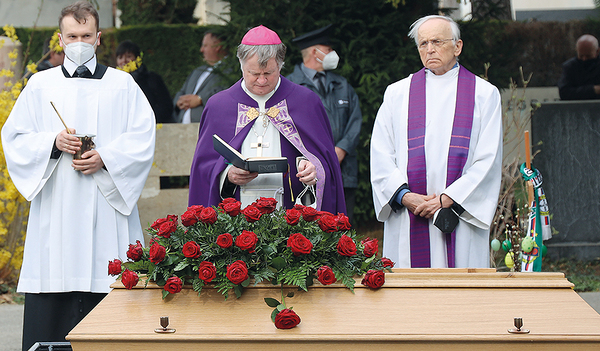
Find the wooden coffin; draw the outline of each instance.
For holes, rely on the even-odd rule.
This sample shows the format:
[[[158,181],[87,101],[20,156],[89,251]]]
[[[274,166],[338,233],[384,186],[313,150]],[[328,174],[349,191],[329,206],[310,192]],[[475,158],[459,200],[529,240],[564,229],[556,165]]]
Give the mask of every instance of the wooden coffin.
[[[505,350],[523,346],[529,350],[600,349],[600,316],[573,289],[562,273],[504,273],[489,269],[395,269],[393,273],[386,273],[386,284],[377,291],[364,287],[358,278],[354,294],[342,285],[322,286],[318,282],[306,292],[284,287],[285,292],[292,290],[296,292],[294,297],[286,299],[287,306],[294,308],[302,322],[291,330],[278,330],[270,319],[272,308],[265,305],[264,297],[281,299],[281,289],[268,283],[246,288],[242,297],[237,300],[233,292],[227,301],[215,289],[205,288],[200,296],[190,288],[162,300],[160,287],[150,284],[145,290],[142,283],[132,290],[126,290],[119,281],[113,285],[113,290],[67,337],[75,351],[90,350],[197,350],[201,349],[278,350],[285,347],[300,350],[316,349],[355,350],[375,349],[412,350],[430,349],[457,350]],[[164,334],[155,332],[161,316],[167,316],[176,333]],[[514,317],[523,318],[523,328],[531,331],[526,334],[508,333],[514,326]]]

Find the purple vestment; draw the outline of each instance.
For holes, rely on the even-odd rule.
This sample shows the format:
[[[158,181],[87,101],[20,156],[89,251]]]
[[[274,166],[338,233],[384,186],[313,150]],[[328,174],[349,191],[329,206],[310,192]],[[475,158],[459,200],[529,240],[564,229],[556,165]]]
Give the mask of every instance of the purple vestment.
[[[427,194],[426,159],[424,146],[426,119],[426,92],[425,88],[426,76],[424,68],[413,75],[411,80],[408,115],[408,185],[411,191],[421,194]],[[461,66],[458,77],[457,94],[453,127],[449,149],[446,186],[449,186],[461,176],[468,155],[473,118],[475,91],[475,75]],[[411,224],[410,240],[411,246],[411,267],[430,267],[429,219],[409,213]],[[455,232],[446,235],[447,255],[449,268],[455,268]]]
[[[317,168],[317,209],[334,213],[346,213],[340,167],[335,151],[331,128],[324,108],[318,96],[308,89],[293,83],[282,76],[280,85],[275,93],[266,103],[266,110],[276,106],[280,114],[270,120],[280,132],[281,155],[288,158],[290,174],[282,174],[284,187],[284,208],[291,208],[294,204],[293,200],[305,187],[296,176],[296,157],[303,156],[309,159]],[[212,134],[216,134],[239,151],[243,142],[255,121],[246,119],[244,112],[250,107],[258,108],[258,103],[243,91],[241,79],[231,87],[212,96],[205,106],[200,125],[198,141],[190,173],[189,205],[213,206],[221,203],[220,188],[220,175],[227,165],[224,159],[213,149]],[[290,194],[289,178],[293,189]],[[239,187],[235,195],[239,200]]]

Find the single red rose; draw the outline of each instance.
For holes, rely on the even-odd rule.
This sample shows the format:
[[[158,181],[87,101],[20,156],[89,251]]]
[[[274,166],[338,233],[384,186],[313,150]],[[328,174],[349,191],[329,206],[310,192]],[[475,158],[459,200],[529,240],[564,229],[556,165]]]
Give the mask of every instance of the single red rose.
[[[200,257],[201,253],[201,250],[200,245],[193,241],[187,241],[189,242],[185,243],[182,249],[182,252],[186,258],[196,258]]]
[[[152,263],[157,264],[163,261],[166,255],[166,248],[157,243],[155,243],[150,247],[149,254],[149,258]]]
[[[361,284],[373,289],[377,289],[381,287],[385,282],[385,275],[383,271],[379,270],[369,270],[362,279]]]
[[[193,212],[198,218],[200,215],[200,214],[204,208],[204,206],[200,205],[192,205],[187,208],[187,210]]]
[[[223,199],[219,204],[218,207],[221,208],[226,204],[231,203],[240,202],[234,198],[231,197]]]
[[[338,221],[338,230],[341,231],[346,231],[351,229],[351,225],[348,216],[342,213],[338,213],[337,217]]]
[[[127,252],[127,257],[133,261],[136,262],[140,260],[142,258],[143,254],[143,248],[141,242],[138,240],[136,240],[136,244],[129,244],[129,248]]]
[[[135,286],[138,284],[139,278],[136,272],[131,271],[127,269],[122,273],[121,280],[126,289],[130,290]]]
[[[331,212],[325,211],[318,211],[317,219],[319,219],[323,216],[326,215],[330,215],[334,216],[333,215]]]
[[[360,242],[364,245],[364,249],[363,252],[366,257],[372,257],[372,256],[377,254],[378,252],[379,245],[378,243],[378,239],[372,239],[368,238]]]
[[[197,223],[198,221],[198,217],[195,210],[190,210],[189,208],[186,212],[181,215],[181,221],[184,226],[188,227],[193,225]]]
[[[121,274],[122,270],[122,262],[118,259],[114,259],[113,261],[109,261],[108,268],[108,274],[111,275],[115,276]]]
[[[392,268],[395,266],[395,263],[391,260],[389,258],[383,257],[382,259],[381,257],[381,262],[383,266],[383,267],[387,267]]]
[[[222,208],[225,213],[232,217],[234,217],[240,214],[241,212],[241,202],[237,201],[236,202],[230,203],[225,203]]]
[[[274,198],[270,198],[260,197],[259,199],[255,201],[252,205],[256,207],[261,213],[266,214],[271,213],[275,211],[277,202]]]
[[[160,238],[158,237],[152,237],[149,242],[149,246],[151,247],[154,243],[158,243],[160,242]]]
[[[206,207],[208,208],[204,208],[200,214],[199,219],[202,222],[208,224],[214,224],[217,220],[217,213],[214,208],[210,207]]]
[[[204,262],[201,262],[198,269],[199,277],[202,280],[206,283],[208,283],[212,281],[216,276],[216,268],[213,263],[206,261],[202,261]]]
[[[299,220],[302,215],[301,211],[293,208],[291,209],[286,210],[286,215],[285,217],[287,224],[293,226],[298,224]]]
[[[217,242],[216,240],[217,245],[221,247],[222,248],[228,248],[232,246],[233,244],[233,238],[231,234],[227,233],[223,233],[217,237]]]
[[[352,239],[346,235],[344,234],[340,238],[336,247],[339,254],[343,256],[347,256],[350,257],[356,255],[357,252],[356,245]]]
[[[313,245],[310,240],[306,238],[306,237],[299,233],[295,233],[290,236],[287,241],[287,246],[291,248],[292,253],[297,256],[304,254],[309,254],[313,247]]]
[[[248,277],[248,270],[245,262],[241,260],[238,260],[233,263],[227,266],[226,277],[234,284],[238,285],[245,281]]]
[[[251,205],[249,205],[241,212],[245,215],[246,219],[249,223],[253,223],[259,220],[262,214],[255,206]]]
[[[305,221],[309,221],[308,222],[316,220],[319,214],[319,212],[315,209],[311,207],[307,207],[305,206],[302,210],[302,215]]]
[[[295,204],[293,207],[293,209],[295,209],[301,212],[302,212],[302,210],[307,206],[305,206],[301,204]]]
[[[168,219],[166,218],[159,218],[161,219],[157,219],[151,226],[151,228],[157,231],[159,230],[160,225],[168,221]]]
[[[336,282],[337,280],[334,273],[330,267],[326,266],[321,266],[317,271],[317,277],[320,283],[324,285],[329,285]]]
[[[161,236],[165,238],[170,238],[171,234],[176,231],[177,227],[177,222],[175,221],[166,221],[160,225],[157,235]]]
[[[235,241],[235,245],[241,249],[246,250],[251,253],[254,253],[256,244],[258,242],[258,238],[256,234],[253,232],[245,230],[243,230],[241,234],[236,237]]]
[[[177,276],[173,276],[173,277],[168,278],[164,286],[164,290],[168,291],[169,293],[174,294],[180,292],[182,289],[183,284],[182,280],[178,277]]]
[[[298,325],[301,321],[300,317],[291,309],[282,309],[275,317],[275,324],[276,328],[281,329],[290,329]]]
[[[320,218],[318,222],[320,228],[325,232],[329,233],[336,232],[337,230],[337,217],[330,214],[323,214]]]

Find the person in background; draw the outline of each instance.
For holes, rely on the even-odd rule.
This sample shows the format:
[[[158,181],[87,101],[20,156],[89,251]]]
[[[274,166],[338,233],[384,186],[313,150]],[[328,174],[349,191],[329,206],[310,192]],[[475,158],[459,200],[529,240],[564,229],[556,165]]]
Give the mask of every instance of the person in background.
[[[484,268],[490,266],[489,230],[496,208],[501,184],[503,139],[501,98],[498,89],[486,81],[476,76],[457,62],[463,46],[458,25],[449,17],[432,15],[424,17],[414,22],[408,36],[414,39],[424,68],[387,88],[373,128],[371,143],[371,177],[375,210],[378,221],[384,222],[383,255],[396,263],[396,267],[461,267]]]
[[[209,98],[218,92],[226,88],[222,86],[222,78],[215,69],[222,59],[226,56],[227,52],[223,45],[222,40],[217,34],[209,31],[205,33],[200,51],[202,53],[205,64],[195,69],[188,77],[180,90],[176,94],[173,100],[175,108],[175,121],[178,123],[186,123],[199,122],[203,112],[205,105]]]
[[[62,9],[59,19],[60,44],[66,54],[63,65],[34,74],[19,96],[1,131],[1,139],[9,174],[19,192],[31,202],[22,265],[17,290],[25,295],[23,326],[23,350],[28,350],[37,342],[64,342],[68,332],[105,297],[115,279],[108,274],[107,263],[117,257],[125,258],[130,243],[144,240],[137,205],[153,161],[156,129],[153,111],[145,96],[130,74],[99,64],[95,52],[101,41],[98,12],[88,1],[79,1]],[[94,135],[95,149],[83,152],[80,159],[73,158],[83,145],[76,133]]]
[[[339,57],[331,46],[329,34],[332,24],[297,37],[292,40],[301,51],[303,62],[296,65],[292,74],[286,77],[291,81],[306,87],[319,95],[326,110],[331,127],[335,144],[335,151],[341,167],[347,214],[352,224],[354,224],[353,215],[355,204],[355,197],[358,184],[358,165],[356,151],[361,130],[362,118],[358,96],[345,78],[332,72],[337,68]]]
[[[157,123],[173,123],[173,107],[171,97],[167,88],[161,76],[155,72],[149,71],[144,63],[138,64],[141,60],[141,52],[138,45],[129,40],[125,40],[119,44],[116,50],[117,67],[130,73],[142,90],[150,103],[154,112]]]
[[[218,205],[223,198],[234,197],[241,201],[243,209],[261,197],[277,199],[279,206],[289,209],[305,198],[301,193],[311,194],[300,204],[336,214],[345,212],[345,207],[340,167],[335,151],[330,125],[324,108],[318,96],[308,89],[291,82],[280,74],[285,58],[286,47],[275,32],[262,25],[248,31],[237,48],[237,55],[241,67],[243,78],[228,89],[215,94],[207,103],[200,122],[199,137],[190,173],[189,205],[200,205],[207,206]],[[217,135],[244,156],[287,157],[288,171],[284,173],[263,173],[251,172],[228,164],[213,148],[213,133]]]
[[[50,49],[50,43],[52,38],[47,38],[44,42],[43,56],[48,56],[41,63],[37,65],[37,70],[42,71],[46,69],[62,65],[64,58],[64,52],[60,46],[54,49]]]
[[[559,93],[561,100],[581,100],[596,99],[600,98],[600,61],[599,56],[600,50],[597,38],[589,34],[584,34],[577,40],[576,47],[577,56],[566,61],[562,66],[562,74],[558,83]]]

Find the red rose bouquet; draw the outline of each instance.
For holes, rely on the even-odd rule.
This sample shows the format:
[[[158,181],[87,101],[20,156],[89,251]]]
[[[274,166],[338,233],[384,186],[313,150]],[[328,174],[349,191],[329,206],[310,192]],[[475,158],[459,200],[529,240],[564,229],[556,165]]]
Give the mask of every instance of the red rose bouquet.
[[[382,272],[391,268],[391,260],[376,258],[377,242],[369,239],[361,241],[350,227],[348,219],[344,214],[333,214],[298,205],[288,210],[276,209],[276,200],[269,198],[261,198],[242,210],[238,200],[226,199],[216,207],[191,206],[180,216],[172,215],[156,220],[148,230],[151,236],[150,247],[143,248],[139,242],[131,245],[127,255],[130,260],[119,263],[111,260],[109,267],[110,274],[121,276],[122,281],[128,289],[138,284],[138,274],[145,274],[140,279],[153,282],[164,287],[163,297],[178,293],[185,284],[200,293],[206,284],[210,284],[227,298],[232,290],[239,298],[252,279],[256,284],[264,281],[279,285],[291,285],[307,291],[314,279],[325,285],[339,283],[353,290],[356,276],[361,276],[370,270]],[[291,328],[301,322],[296,313],[285,306],[284,296],[281,303],[273,299],[269,305],[274,305],[273,321],[278,328]],[[363,280],[363,284],[372,280],[382,282],[380,278]]]

